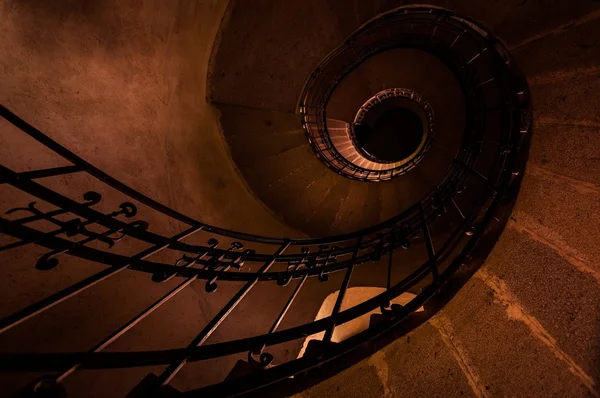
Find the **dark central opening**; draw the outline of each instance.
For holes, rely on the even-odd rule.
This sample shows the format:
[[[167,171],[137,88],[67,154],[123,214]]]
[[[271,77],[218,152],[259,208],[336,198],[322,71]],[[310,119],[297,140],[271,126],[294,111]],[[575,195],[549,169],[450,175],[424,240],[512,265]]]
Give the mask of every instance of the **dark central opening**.
[[[420,117],[414,111],[406,108],[397,107],[390,109],[382,110],[372,117],[366,116],[361,125],[355,125],[355,135],[359,144],[363,150],[372,156],[382,161],[389,162],[399,161],[408,157],[416,151],[423,138],[423,125]]]

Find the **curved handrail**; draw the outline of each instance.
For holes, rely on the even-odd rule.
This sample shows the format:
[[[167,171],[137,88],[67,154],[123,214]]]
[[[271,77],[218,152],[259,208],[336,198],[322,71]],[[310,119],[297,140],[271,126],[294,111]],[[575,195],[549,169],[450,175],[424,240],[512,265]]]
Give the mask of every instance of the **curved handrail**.
[[[340,59],[344,53],[353,51],[353,46],[367,35],[366,30],[377,30],[379,25],[401,22],[402,18],[411,18],[411,26],[416,24],[419,20],[436,23],[436,28],[452,22],[461,26],[457,28],[458,35],[475,39],[484,47],[497,45],[498,41],[491,36],[487,30],[470,19],[456,16],[450,11],[435,7],[405,6],[385,13],[366,23],[356,31],[339,47],[330,53],[306,82],[301,97],[299,109],[307,137],[317,155],[333,170],[350,178],[366,181],[383,181],[404,173],[404,168],[399,168],[396,172],[388,170],[382,171],[366,169],[350,162],[341,155],[331,141],[326,124],[326,107],[336,87],[341,80],[367,59],[390,48],[415,46],[444,60],[435,45],[426,47],[435,43],[432,36],[428,42],[412,42],[403,37],[395,42],[387,36],[381,38],[382,43],[374,43],[371,49],[353,54],[344,66],[340,67]],[[446,60],[446,64],[461,81],[462,65],[455,66]],[[332,76],[327,75],[328,66],[336,69]],[[310,125],[315,125],[314,132]]]
[[[65,254],[107,265],[104,270],[0,320],[0,334],[124,270],[152,273],[152,282],[163,282],[174,277],[182,281],[179,287],[142,312],[90,352],[58,354],[0,354],[0,368],[19,370],[68,370],[53,379],[56,384],[78,368],[104,368],[166,364],[171,365],[158,379],[165,386],[185,363],[249,351],[249,359],[269,346],[284,343],[323,331],[330,336],[335,327],[385,305],[393,298],[431,277],[431,282],[412,301],[380,328],[365,331],[337,349],[328,348],[320,358],[301,358],[264,372],[270,382],[301,372],[328,361],[386,329],[391,328],[436,294],[437,289],[447,282],[483,233],[503,195],[510,186],[522,138],[530,131],[527,87],[507,50],[484,29],[474,22],[438,8],[414,7],[394,11],[366,24],[351,36],[338,51],[345,51],[374,29],[406,20],[432,23],[437,27],[445,20],[451,20],[453,27],[461,27],[459,35],[487,45],[485,57],[486,67],[493,71],[497,93],[505,103],[497,110],[507,117],[507,124],[500,131],[485,172],[477,169],[489,144],[485,85],[492,81],[478,74],[479,70],[468,64],[457,71],[457,60],[441,48],[430,49],[461,76],[461,87],[466,94],[470,114],[461,150],[436,188],[419,202],[400,214],[375,226],[351,233],[321,238],[296,239],[253,235],[212,226],[193,219],[171,209],[116,180],[48,137],[1,105],[0,115],[19,129],[71,163],[67,166],[19,173],[0,165],[0,181],[56,206],[57,210],[42,212],[33,203],[9,210],[11,217],[0,217],[0,231],[16,238],[17,242],[0,247],[0,251],[33,243],[52,250],[38,260],[37,269],[44,270],[58,266],[57,256]],[[323,281],[333,272],[345,273],[343,287],[348,287],[352,271],[357,265],[377,262],[386,256],[392,268],[392,254],[420,239],[428,254],[406,277],[392,285],[389,279],[386,291],[349,309],[341,310],[342,292],[330,317],[282,330],[276,329],[290,306],[284,309],[268,333],[221,343],[205,345],[206,340],[257,283],[275,281],[284,287],[291,279],[298,281],[296,293],[309,276]],[[100,351],[196,279],[206,280],[205,290],[212,293],[219,282],[244,281],[244,285],[186,348],[162,351],[104,353]],[[88,192],[82,200],[70,198],[36,181],[51,176],[67,176],[85,172],[128,198],[115,212],[107,213],[94,208],[102,199],[100,193]],[[128,200],[143,204],[152,210],[185,224],[190,228],[170,237],[148,230],[148,222],[136,218],[138,207]],[[454,229],[445,232],[443,244],[435,251],[430,230],[446,207],[455,208],[454,212],[460,221]],[[152,245],[135,255],[125,255],[86,245],[94,240],[112,246],[126,235]],[[257,252],[237,241],[232,242],[229,248],[218,248],[219,241],[212,236],[204,246],[181,241],[198,232],[257,244],[272,245],[270,252]],[[454,201],[467,183],[479,185],[483,193],[469,201],[468,212]],[[182,256],[173,264],[148,259],[160,250],[168,250]],[[359,53],[353,46],[354,55],[369,56],[399,43],[388,40]],[[60,227],[50,233],[27,224],[37,220],[44,220]],[[260,264],[250,272],[238,271],[245,261]],[[326,105],[330,86],[319,94],[317,100]],[[324,106],[315,116],[317,124],[325,121]],[[29,212],[29,217],[13,218],[16,212]],[[69,222],[55,217],[66,214],[74,217]],[[90,225],[102,227],[105,232],[91,232]],[[349,72],[347,64],[336,76]],[[259,366],[266,369],[268,362],[259,362]],[[66,238],[83,236],[81,241]]]

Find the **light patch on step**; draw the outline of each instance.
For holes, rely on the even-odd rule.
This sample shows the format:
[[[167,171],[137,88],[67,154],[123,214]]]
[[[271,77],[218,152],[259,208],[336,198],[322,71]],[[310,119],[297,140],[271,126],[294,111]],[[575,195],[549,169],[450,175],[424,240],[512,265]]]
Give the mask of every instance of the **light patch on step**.
[[[540,323],[536,318],[532,316],[524,309],[510,290],[505,282],[489,272],[484,268],[482,268],[474,275],[483,281],[489,288],[493,290],[495,299],[506,308],[506,312],[509,318],[524,323],[530,330],[534,338],[548,347],[549,350],[560,360],[565,362],[570,372],[576,376],[580,381],[590,392],[594,397],[600,397],[600,395],[595,388],[596,384],[593,378],[586,373],[569,355],[560,348],[557,341]]]
[[[334,342],[340,342],[361,332],[368,329],[371,315],[381,313],[378,308],[365,314],[345,323],[335,327],[331,341]],[[346,310],[364,302],[386,291],[386,288],[374,287],[352,287],[347,289],[346,293],[343,300],[340,311]],[[314,320],[318,320],[330,316],[332,312],[339,293],[338,290],[325,298]],[[404,306],[410,302],[416,295],[406,292],[391,300],[391,304],[399,304]],[[303,356],[310,340],[322,340],[324,336],[325,332],[321,332],[307,337],[298,355],[298,359]],[[424,311],[423,307],[420,307],[417,312]]]
[[[480,398],[490,397],[484,385],[481,381],[473,365],[467,355],[465,350],[456,338],[450,321],[441,311],[429,320],[430,324],[438,330],[442,339],[456,360],[467,380],[475,395]]]
[[[600,271],[598,271],[598,266],[577,250],[571,247],[566,243],[562,239],[558,234],[549,228],[533,220],[526,213],[515,211],[510,221],[507,226],[514,229],[519,232],[528,234],[533,240],[546,246],[551,249],[562,258],[573,266],[579,271],[591,275],[600,285]]]

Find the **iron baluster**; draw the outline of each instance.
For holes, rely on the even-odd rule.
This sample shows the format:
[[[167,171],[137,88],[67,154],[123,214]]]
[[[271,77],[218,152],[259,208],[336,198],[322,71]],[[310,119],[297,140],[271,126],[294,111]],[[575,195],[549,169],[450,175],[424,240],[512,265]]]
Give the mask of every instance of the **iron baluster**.
[[[164,304],[174,297],[199,277],[195,275],[186,279],[181,283],[170,291],[165,295],[143,311],[133,318],[128,322],[101,342],[96,345],[89,353],[94,353],[99,352],[111,344],[128,331]],[[60,383],[67,377],[83,365],[82,361],[62,373],[53,379],[56,383]],[[208,253],[206,252],[188,261],[183,267],[188,267],[193,266],[196,262],[204,257]],[[211,247],[216,247],[216,244],[211,244]]]
[[[441,195],[436,195],[431,199],[433,200],[432,209],[436,211],[437,212],[437,216],[441,216],[446,213],[447,213],[447,209],[445,203],[446,202],[442,199]]]
[[[327,266],[337,261],[337,256],[332,253],[338,250],[337,246],[330,247],[326,245],[318,245],[319,251],[316,256],[314,262],[309,262],[309,267],[319,267],[320,271],[318,276],[318,280],[322,282],[328,281],[328,276],[326,272]]]
[[[266,335],[265,340],[259,348],[253,351],[249,351],[248,356],[248,360],[258,363],[264,367],[268,366],[274,360],[274,356],[271,354],[263,352],[268,342],[269,336],[276,331],[291,306],[299,293],[308,277],[308,273],[304,273],[298,284],[282,310],[274,322]],[[310,250],[307,248],[302,248],[303,257],[293,267],[292,274],[285,284],[280,284],[278,280],[279,285],[284,286],[288,284],[290,280],[301,265],[305,263]],[[259,355],[258,360],[253,357]]]
[[[229,315],[252,289],[257,283],[259,279],[257,276],[253,279],[248,281],[235,295],[203,329],[192,341],[187,347],[186,352],[203,344]],[[184,357],[173,363],[159,376],[160,387],[168,385],[175,376],[185,365],[190,357],[188,352]],[[261,274],[267,272],[271,266],[275,263],[276,259],[289,247],[291,241],[286,241],[262,267],[256,273]]]
[[[435,19],[433,30],[419,31],[416,24],[409,40],[421,40],[417,44],[427,44],[432,53],[439,49],[444,52],[453,47],[448,56],[456,55],[457,60],[455,74],[467,94],[469,109],[469,138],[478,142],[478,146],[466,146],[466,139],[455,164],[434,191],[437,196],[445,201],[452,197],[458,184],[464,181],[473,171],[459,166],[459,160],[473,168],[477,167],[473,161],[482,149],[482,144],[489,145],[497,156],[499,151],[502,159],[496,160],[490,172],[483,173],[487,179],[486,187],[504,192],[506,175],[515,171],[515,157],[519,148],[518,143],[522,138],[519,133],[528,133],[531,123],[511,119],[503,126],[505,137],[500,138],[495,134],[489,138],[500,140],[498,151],[485,141],[487,137],[483,110],[487,99],[476,85],[501,86],[504,101],[496,102],[505,104],[497,110],[522,114],[528,106],[528,96],[524,94],[527,88],[512,77],[513,70],[503,70],[511,57],[502,53],[502,43],[498,44],[500,51],[494,46],[488,46],[493,36],[482,35],[474,26],[479,26],[474,22],[462,22],[453,17],[451,12],[426,8],[427,15],[418,10],[405,11],[407,20],[413,14],[429,21]],[[325,281],[329,272],[348,271],[348,262],[330,267],[330,260],[335,261],[334,253],[349,257],[356,248],[356,258],[351,261],[350,272],[357,263],[385,256],[386,244],[391,245],[390,250],[410,245],[409,238],[420,232],[420,203],[385,222],[362,231],[339,236],[316,239],[294,239],[291,244],[314,247],[324,243],[323,255],[310,253],[304,269],[300,254],[279,256],[276,260],[279,264],[288,264],[287,272],[244,273],[234,272],[222,272],[222,268],[206,270],[206,259],[216,252],[215,258],[224,250],[210,250],[206,247],[179,242],[169,243],[169,238],[153,232],[131,229],[131,234],[116,232],[117,237],[109,232],[100,234],[115,240],[128,236],[144,242],[149,246],[166,244],[168,248],[183,253],[175,265],[149,261],[138,261],[131,263],[129,269],[148,272],[161,281],[167,280],[176,276],[184,278],[176,283],[185,283],[191,278],[219,281],[251,281],[256,277],[260,282],[277,279],[283,285],[287,285],[293,277],[300,282],[310,275],[318,276]],[[276,248],[288,241],[284,238],[271,238],[242,233],[202,224],[158,203],[109,176],[58,144],[1,106],[0,116],[32,138],[69,162],[72,166],[60,167],[8,174],[0,170],[0,183],[6,183],[49,204],[56,206],[58,210],[46,212],[46,216],[55,217],[69,212],[80,218],[81,222],[98,218],[98,225],[110,231],[128,230],[131,226],[119,219],[99,219],[102,214],[90,206],[74,201],[54,190],[39,184],[35,179],[62,175],[66,176],[81,171],[97,179],[100,183],[110,186],[136,204],[142,203],[160,214],[193,226],[203,226],[206,232],[236,240],[269,244]],[[278,330],[279,324],[285,315],[279,315],[269,334],[220,343],[185,349],[168,350],[169,354],[156,352],[102,353],[90,352],[88,356],[73,352],[38,354],[34,353],[14,354],[2,354],[1,367],[10,371],[16,369],[53,371],[67,373],[74,365],[76,369],[89,368],[99,369],[162,364],[169,365],[186,356],[190,361],[221,357],[235,353],[259,353],[254,349],[264,342],[263,347],[281,343],[326,330],[330,322],[329,318],[294,327],[289,330]],[[312,74],[301,99],[302,107],[301,112],[305,114],[303,127],[309,137],[310,144],[322,159],[331,164],[336,171],[347,176],[351,174],[358,180],[381,180],[401,175],[406,168],[414,166],[421,158],[415,157],[403,167],[389,171],[366,170],[349,163],[336,151],[326,130],[325,106],[342,77],[358,65],[367,57],[386,46],[393,46],[406,42],[403,34],[392,37],[386,35],[381,42],[375,35],[367,48],[350,47],[351,55],[348,59],[340,59],[335,52]],[[44,236],[45,232],[21,226],[36,219],[35,215],[21,220],[9,221],[0,219],[1,230],[9,235],[26,240],[36,236],[38,243],[49,251],[67,250],[61,252],[110,266],[106,272],[130,262],[132,258],[96,248],[91,245],[81,246],[93,236],[85,235],[79,243],[65,237]],[[453,238],[434,250],[437,265],[449,258],[452,262],[439,277],[445,281],[459,265],[459,261],[481,235],[492,216],[492,211],[482,206],[467,207],[467,200],[460,210],[453,199],[453,204],[462,218],[460,231],[454,233]],[[432,261],[426,262],[408,277],[391,287],[391,264],[400,258],[390,252],[387,261],[388,270],[387,291],[377,297],[344,311],[340,310],[334,322],[341,324],[375,309],[387,298],[391,301],[393,297],[415,287],[429,275]],[[300,360],[273,371],[263,373],[251,381],[252,387],[257,387],[274,381],[273,375],[279,375],[284,378],[307,370],[306,361]],[[239,252],[237,258],[230,254],[218,267],[227,267],[227,260],[233,260],[230,267],[245,259],[264,264],[274,255],[270,252],[246,256]],[[209,387],[210,396],[221,396],[230,391],[246,392],[251,390],[237,385],[235,381]],[[434,294],[436,286],[429,286],[404,308],[403,314],[407,314]],[[494,57],[482,56],[471,59],[475,52],[463,50],[462,44],[474,43],[476,48],[487,48],[487,54],[494,52]],[[464,248],[460,247],[466,240],[461,238],[460,233],[472,220],[478,220],[478,230],[469,229],[466,234],[474,234]],[[75,235],[83,231],[76,220],[66,226],[63,232]],[[428,196],[422,203],[427,211],[427,218],[430,222],[434,216],[430,207],[432,194]],[[311,359],[310,366],[318,366],[333,358],[327,355]],[[488,71],[480,71],[480,65],[494,59],[498,54],[500,63],[490,66]],[[136,323],[136,319],[151,310],[147,309],[118,330],[117,334]],[[355,341],[364,341],[373,337],[376,330],[368,330]],[[358,236],[364,236],[362,248],[353,246]],[[367,242],[367,236],[374,237],[377,233],[381,233],[379,245],[376,239]],[[482,83],[481,76],[494,76],[496,81],[489,80]],[[406,230],[396,230],[395,226],[405,222]],[[294,293],[290,299],[297,305],[299,297]],[[385,18],[379,18],[373,24],[387,23]],[[388,32],[392,25],[374,25],[383,28]],[[438,238],[432,229],[429,243],[433,246],[431,238]],[[393,23],[407,21],[391,18],[387,20]],[[498,205],[494,194],[491,198],[492,205]],[[236,314],[224,314],[229,321]],[[202,268],[190,269],[197,262]],[[388,238],[387,232],[391,226],[393,231]],[[458,70],[469,59],[468,66]],[[339,245],[342,249],[329,247],[334,244]],[[170,293],[179,294],[172,289],[164,298],[168,297]],[[461,249],[459,254],[455,254],[455,248]],[[430,118],[429,122],[432,127],[435,122]],[[452,70],[452,62],[448,62],[448,67]],[[332,71],[329,65],[334,65],[336,70]],[[100,346],[108,340],[110,336],[96,347]],[[161,306],[160,300],[153,305]],[[260,362],[266,360],[254,357]],[[473,195],[469,200],[477,199]]]
[[[323,342],[330,343],[337,322],[336,319],[341,309],[341,306],[348,286],[350,281],[353,269],[354,269],[358,254],[362,241],[363,237],[361,235],[357,240],[355,248],[349,265],[346,271],[343,282],[336,300],[331,316],[331,322],[324,335]]]
[[[466,218],[462,211],[461,210],[457,203],[456,203],[454,198],[451,198],[451,201],[456,209],[458,213],[463,220],[466,220]]]
[[[495,77],[493,77],[491,78],[486,80],[478,84],[478,87],[482,86],[495,80]]]
[[[388,255],[388,265],[386,283],[386,293],[389,293],[391,286],[392,269],[393,263],[393,254],[395,246],[395,233],[393,230],[390,235],[391,243],[391,248]],[[391,304],[391,300],[389,296],[390,295],[386,295],[386,302],[382,306],[382,312],[384,308],[389,308]]]
[[[184,254],[176,261],[174,265],[178,267],[186,268],[191,267],[198,262],[204,258],[209,252],[209,250],[206,250],[195,257],[191,257]],[[177,273],[176,271],[168,272],[159,271],[152,274],[152,281],[160,283],[164,283],[174,277]],[[218,245],[218,240],[210,238],[208,242],[210,249],[215,249]]]
[[[463,34],[467,32],[465,31],[463,32],[462,32],[456,36],[456,37],[450,46],[450,48],[452,48]]]
[[[382,233],[377,233],[378,242],[374,245],[372,254],[371,255],[371,260],[374,261],[379,261],[381,258],[385,250],[389,248],[389,242],[386,242],[386,238],[384,234]]]
[[[287,271],[289,272],[284,275],[276,283],[280,286],[287,286],[294,275],[297,269],[303,264],[307,262],[307,257],[310,252],[310,248],[303,247],[301,250],[302,254],[302,258],[298,260],[288,263]]]
[[[470,166],[461,161],[457,161],[460,166],[471,174],[479,179],[487,185],[489,185],[489,179],[485,176],[475,170]]]
[[[224,264],[222,261],[227,255],[243,249],[244,245],[238,241],[233,241],[228,250],[217,257],[214,257],[208,260],[207,268],[213,271],[217,271],[220,267],[222,272],[227,272],[232,267],[239,269],[243,266],[244,262],[242,261],[243,255],[239,254],[235,258]],[[219,275],[215,275],[205,283],[205,290],[209,293],[216,291],[218,286],[216,282]],[[246,255],[256,253],[251,249],[244,251]]]
[[[133,256],[124,264],[112,266],[66,288],[38,302],[31,305],[20,311],[0,320],[0,334],[33,317],[78,294],[84,291],[100,282],[109,278],[128,268],[135,261],[145,259],[169,246],[170,242],[183,239],[200,230],[203,226],[194,226],[172,237],[168,243],[160,244],[146,249]]]
[[[421,202],[419,207],[420,213],[423,232],[427,250],[428,254],[429,260],[428,260],[433,279],[434,284],[439,283],[439,274],[437,265],[437,261],[435,251],[426,218],[425,214],[425,210]]]
[[[399,227],[395,225],[390,233],[391,239],[393,239],[394,243],[392,246],[394,249],[397,242],[402,249],[406,249],[410,248],[411,244],[409,237],[411,233],[411,228],[407,223],[402,223]]]

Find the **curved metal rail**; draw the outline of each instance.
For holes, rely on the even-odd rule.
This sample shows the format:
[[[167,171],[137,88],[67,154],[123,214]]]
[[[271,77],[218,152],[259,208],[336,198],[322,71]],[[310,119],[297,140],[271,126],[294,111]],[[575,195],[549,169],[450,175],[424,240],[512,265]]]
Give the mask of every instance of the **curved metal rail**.
[[[349,165],[336,154],[328,140],[324,109],[334,87],[327,82],[338,81],[367,56],[397,46],[419,46],[437,55],[460,76],[470,112],[462,150],[436,189],[408,210],[376,226],[345,235],[311,239],[258,236],[211,226],[186,216],[155,201],[116,180],[43,134],[6,108],[0,105],[0,116],[68,162],[67,166],[19,172],[1,165],[0,178],[4,190],[15,189],[37,198],[29,203],[15,203],[0,220],[0,232],[16,239],[0,248],[3,252],[30,244],[49,249],[34,265],[41,271],[59,267],[61,256],[71,256],[106,265],[102,270],[0,320],[0,334],[36,319],[38,315],[123,272],[148,272],[148,283],[159,283],[178,277],[179,284],[86,352],[48,353],[0,353],[0,369],[15,371],[40,371],[49,373],[36,387],[40,393],[56,387],[77,370],[168,365],[152,384],[153,391],[161,391],[187,363],[245,353],[251,379],[246,384],[228,380],[200,391],[218,395],[242,393],[300,373],[326,362],[406,318],[432,296],[450,278],[481,235],[503,193],[510,186],[521,141],[530,130],[527,87],[505,48],[482,28],[447,11],[430,8],[410,8],[389,13],[362,27],[311,77],[301,106],[305,127],[315,151],[340,172],[362,180],[383,180],[399,172],[373,174]],[[186,347],[163,351],[104,352],[107,347],[194,282],[203,281],[207,293],[215,292],[220,284],[244,283]],[[257,285],[271,282],[272,290],[296,282],[296,288],[264,334],[217,343],[205,343]],[[280,330],[282,320],[289,315],[300,291],[309,280],[325,283],[334,272],[343,276],[341,285],[331,287],[340,291],[334,310],[328,317]],[[344,294],[360,264],[366,267],[382,264],[389,270],[383,281],[386,291],[352,308],[342,309]],[[58,177],[65,181],[82,173],[94,177],[98,184],[112,187],[123,199],[114,211],[101,211],[104,198],[96,191],[88,191],[80,197],[69,197],[43,183],[46,179]],[[310,355],[273,366],[279,359],[268,353],[270,347],[300,340],[318,332],[326,332],[318,355]],[[379,308],[390,321],[337,344],[331,343],[334,328]],[[184,225],[177,234],[167,235],[152,231],[151,214],[157,214]],[[403,250],[422,250],[422,260],[412,263],[402,278],[392,281],[391,270],[403,263]],[[124,237],[148,244],[147,249],[127,255],[113,250]],[[392,312],[389,302],[406,291],[419,292],[410,303]],[[171,263],[155,259],[160,251],[178,259]],[[207,244],[186,243],[193,236]],[[503,124],[491,125],[489,119],[492,115]],[[41,203],[53,205],[53,210],[42,210]],[[412,27],[410,36],[403,30],[408,23]]]

